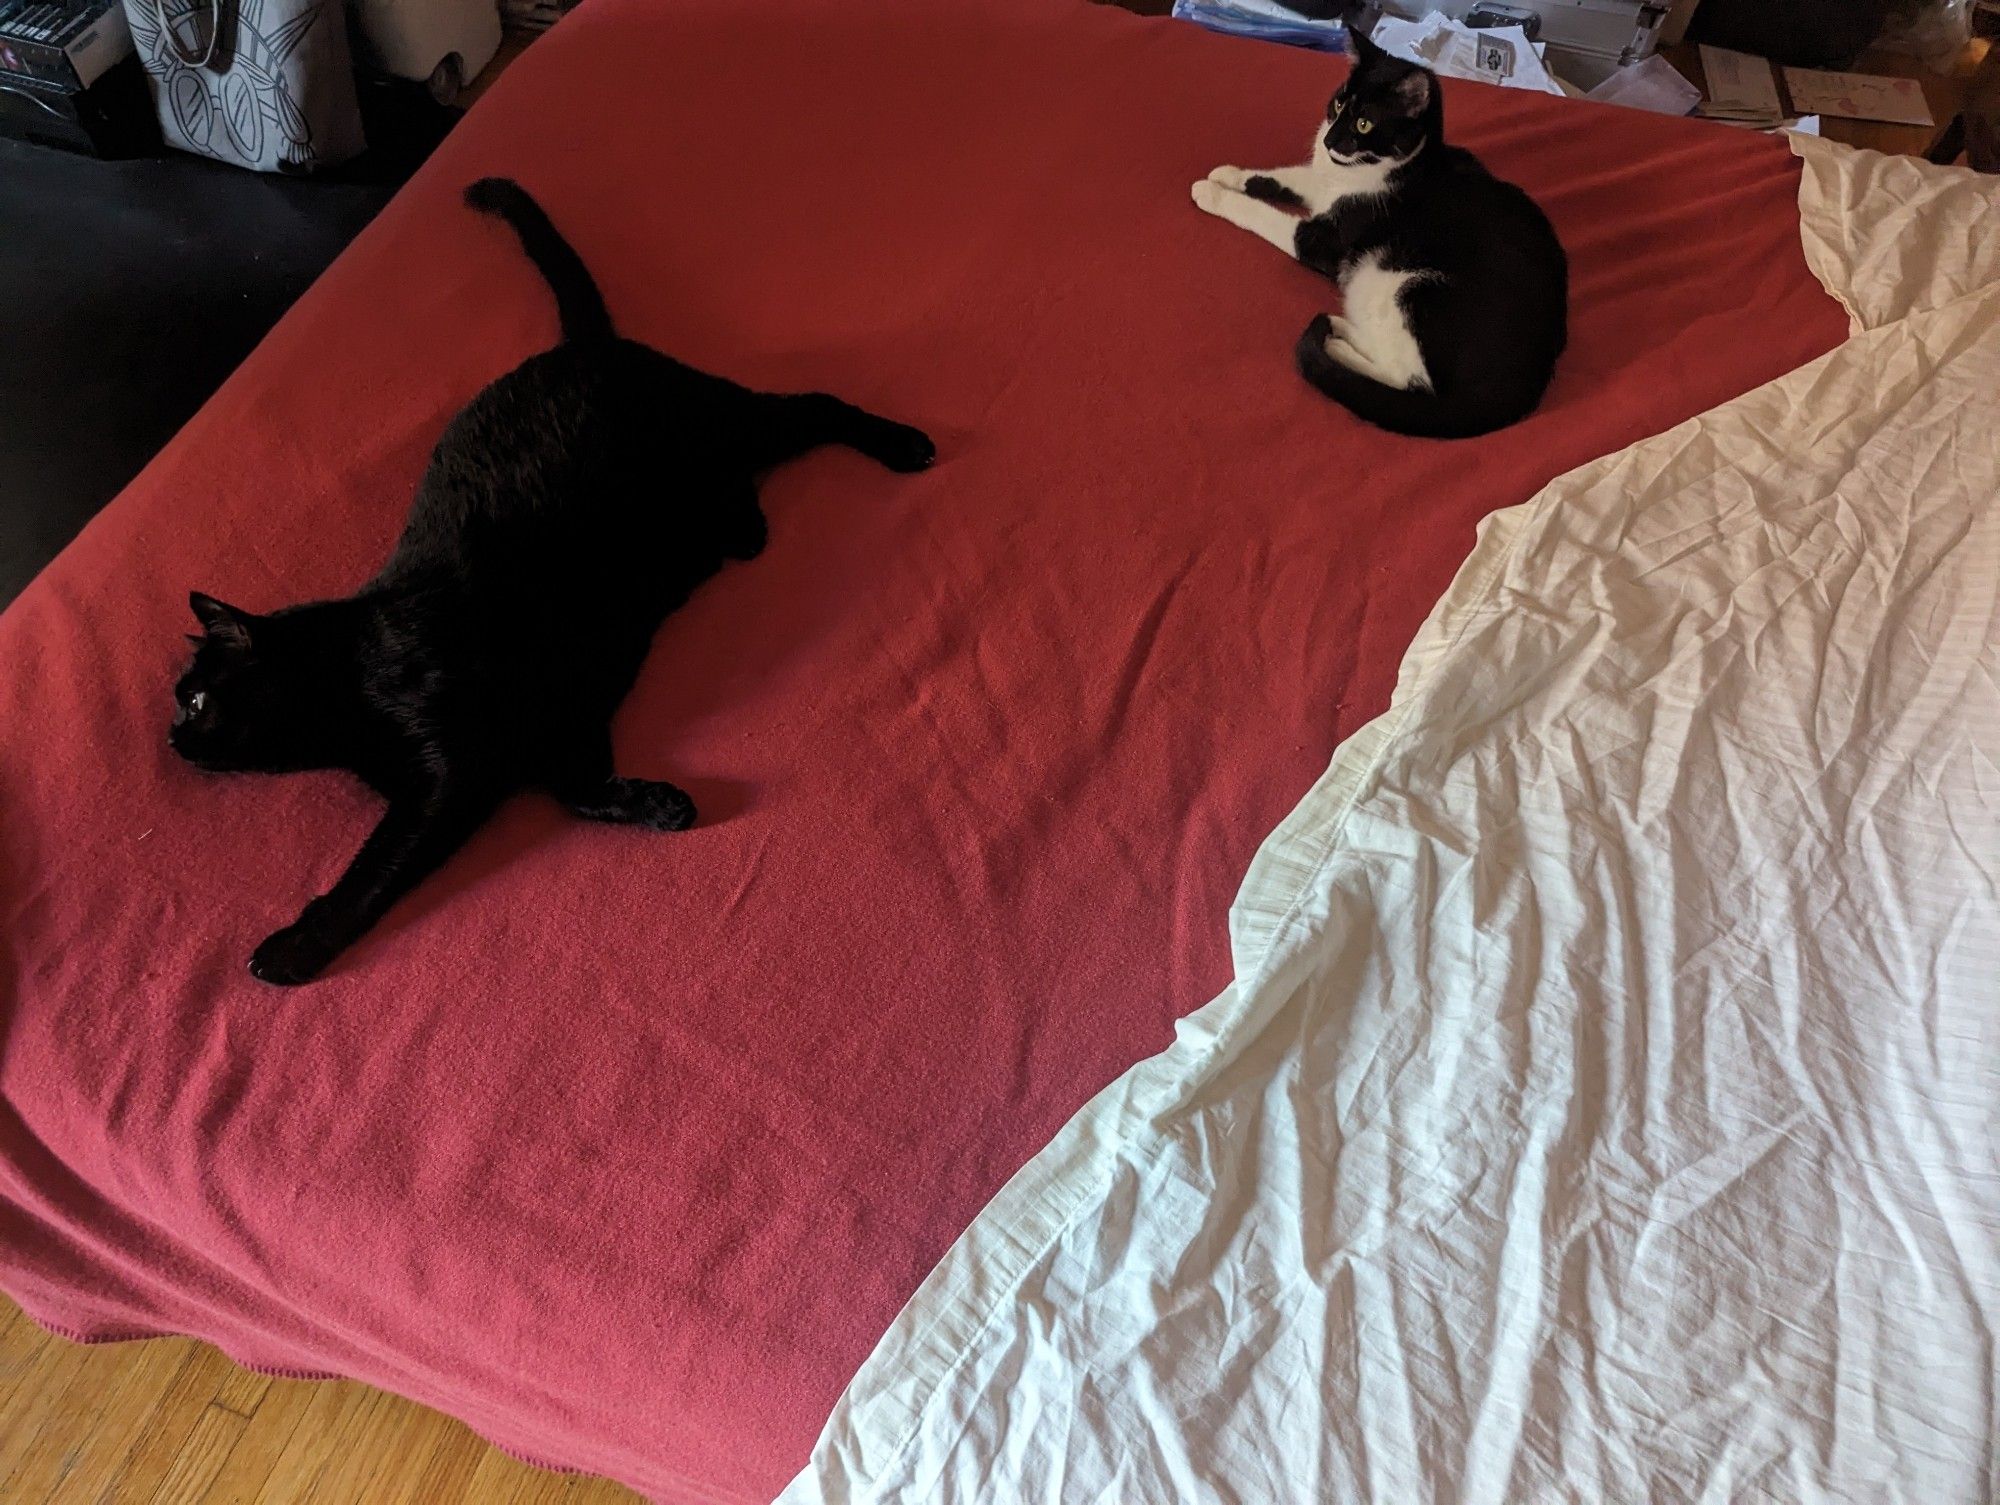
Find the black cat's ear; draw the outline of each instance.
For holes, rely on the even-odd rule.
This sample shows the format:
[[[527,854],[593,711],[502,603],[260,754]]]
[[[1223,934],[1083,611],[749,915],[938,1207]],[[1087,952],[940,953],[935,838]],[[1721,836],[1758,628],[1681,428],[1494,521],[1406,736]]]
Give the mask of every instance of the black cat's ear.
[[[1357,63],[1366,63],[1387,55],[1383,49],[1373,42],[1367,33],[1358,27],[1350,27],[1348,33]]]
[[[1412,116],[1420,115],[1429,107],[1436,87],[1435,77],[1428,71],[1417,68],[1398,80],[1393,90],[1398,107],[1405,113]]]
[[[240,647],[248,647],[251,639],[251,615],[196,590],[190,593],[189,602],[192,612],[203,627],[209,639]]]

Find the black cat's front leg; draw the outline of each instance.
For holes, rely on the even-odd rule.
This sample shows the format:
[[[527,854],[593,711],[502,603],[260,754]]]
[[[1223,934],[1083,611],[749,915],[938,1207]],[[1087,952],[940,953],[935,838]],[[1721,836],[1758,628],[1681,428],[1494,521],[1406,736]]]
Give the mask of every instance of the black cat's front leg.
[[[1207,180],[1265,203],[1303,213],[1315,212],[1323,196],[1319,174],[1311,164],[1307,165],[1256,170],[1230,166],[1217,167],[1209,174]]]
[[[260,980],[285,987],[315,979],[341,953],[368,931],[397,900],[457,851],[499,803],[490,791],[439,781],[424,792],[394,794],[383,817],[331,891],[309,902],[296,922],[268,937],[251,956],[250,971]]]
[[[1275,206],[1305,213],[1308,202],[1301,194],[1288,187],[1278,178],[1269,174],[1251,174],[1245,178],[1242,191],[1250,197]]]

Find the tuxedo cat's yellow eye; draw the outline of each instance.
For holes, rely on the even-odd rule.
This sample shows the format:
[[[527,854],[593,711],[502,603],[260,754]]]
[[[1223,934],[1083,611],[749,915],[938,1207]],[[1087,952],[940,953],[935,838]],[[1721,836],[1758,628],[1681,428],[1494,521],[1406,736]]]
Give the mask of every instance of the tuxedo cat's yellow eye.
[[[1354,128],[1357,134],[1366,134],[1373,130],[1373,121],[1366,117],[1359,117],[1354,123]]]

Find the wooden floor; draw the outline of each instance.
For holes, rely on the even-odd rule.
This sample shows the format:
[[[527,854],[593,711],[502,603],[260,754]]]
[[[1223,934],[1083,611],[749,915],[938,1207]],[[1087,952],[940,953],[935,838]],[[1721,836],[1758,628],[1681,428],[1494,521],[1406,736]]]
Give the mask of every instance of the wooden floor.
[[[632,1505],[639,1497],[607,1482],[551,1474],[518,1463],[441,1415],[354,1382],[274,1380],[240,1369],[213,1349],[189,1340],[169,1339],[91,1347],[52,1337],[0,1297],[0,1501],[15,1505],[458,1505]]]

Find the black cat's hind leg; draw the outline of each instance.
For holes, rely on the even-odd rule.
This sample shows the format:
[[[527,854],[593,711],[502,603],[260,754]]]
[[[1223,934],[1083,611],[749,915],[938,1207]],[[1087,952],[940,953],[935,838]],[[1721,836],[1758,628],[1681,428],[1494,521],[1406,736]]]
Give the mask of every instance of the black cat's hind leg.
[[[697,813],[690,795],[667,781],[635,779],[611,775],[591,785],[572,785],[558,792],[557,797],[575,816],[609,824],[636,825],[663,832],[683,831],[694,824]]]
[[[548,791],[572,813],[582,818],[609,824],[635,825],[662,832],[680,831],[693,826],[697,813],[692,799],[684,791],[667,781],[624,778],[613,773],[608,738],[601,738],[552,773],[547,782]]]
[[[777,464],[824,445],[837,444],[854,449],[894,472],[909,473],[927,469],[935,459],[935,445],[922,430],[875,415],[827,393],[766,396],[760,406],[758,444],[761,468]]]

